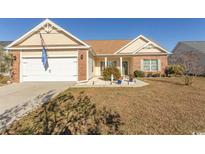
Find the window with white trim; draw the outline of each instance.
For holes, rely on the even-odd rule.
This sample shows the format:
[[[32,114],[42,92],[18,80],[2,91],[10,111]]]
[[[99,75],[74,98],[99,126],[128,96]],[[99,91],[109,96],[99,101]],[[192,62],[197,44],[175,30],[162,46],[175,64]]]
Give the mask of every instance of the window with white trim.
[[[158,60],[156,59],[144,59],[143,62],[143,70],[146,71],[158,71],[158,66],[159,68],[158,64]]]
[[[108,61],[107,63],[107,67],[116,67],[117,65],[117,61]]]

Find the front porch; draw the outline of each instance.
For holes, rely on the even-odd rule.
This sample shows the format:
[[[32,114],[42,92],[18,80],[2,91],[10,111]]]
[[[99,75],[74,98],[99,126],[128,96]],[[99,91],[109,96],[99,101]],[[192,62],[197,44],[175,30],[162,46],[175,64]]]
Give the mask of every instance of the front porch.
[[[132,57],[122,57],[116,56],[118,57],[111,56],[113,57],[96,57],[95,60],[95,65],[94,72],[95,76],[102,76],[103,70],[107,67],[115,67],[119,69],[120,71],[121,76],[123,77],[133,73],[132,66]]]
[[[123,79],[121,84],[117,84],[117,81],[112,82],[110,81],[106,81],[101,78],[103,77],[98,76],[100,77],[94,77],[87,82],[82,83],[78,83],[72,87],[78,88],[82,88],[89,87],[89,88],[96,87],[142,87],[148,85],[148,83],[142,81],[137,79],[133,79],[135,80],[133,82],[129,82],[129,80],[130,79],[126,78]]]

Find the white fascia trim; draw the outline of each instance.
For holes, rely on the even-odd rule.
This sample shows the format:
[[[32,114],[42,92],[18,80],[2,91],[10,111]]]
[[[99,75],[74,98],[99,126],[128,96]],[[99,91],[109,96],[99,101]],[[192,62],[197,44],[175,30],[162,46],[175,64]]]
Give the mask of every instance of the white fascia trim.
[[[12,44],[10,44],[5,48],[9,48],[23,39],[26,38],[26,37],[34,32],[35,32],[40,28],[47,23],[52,25],[56,27],[58,29],[62,31],[73,38],[87,47],[91,47],[90,46],[76,37],[61,27],[56,24],[50,20],[48,19],[46,19],[43,21],[35,27],[19,38],[11,43]]]
[[[164,51],[168,54],[172,54],[169,52],[168,51],[157,44],[153,42],[151,43],[153,44],[158,48]]]
[[[82,41],[78,38],[67,31],[61,27],[50,20],[48,19],[45,20],[47,24],[47,22],[50,23],[52,25],[53,25],[64,32],[68,35],[75,39],[79,42],[86,46],[87,47],[91,47],[89,45]]]
[[[114,53],[115,54],[119,53],[121,51],[131,44],[137,40],[137,39],[142,38],[148,41],[150,41],[142,35],[139,35],[139,36],[135,38],[127,44]]]
[[[45,23],[43,22],[41,23],[26,33],[22,36],[18,38],[18,39],[12,42],[12,43],[5,47],[6,49],[10,49],[9,48],[23,39],[27,36],[31,34],[33,33],[31,32],[36,32],[36,28],[37,29],[41,27],[43,27],[41,26]]]
[[[150,40],[144,36],[143,35],[139,35],[138,37],[134,39],[126,45],[120,49],[116,52],[113,54],[117,54],[118,53],[128,46],[134,42],[138,39],[141,38],[147,41],[148,41],[149,44],[150,42],[157,47],[162,50],[169,54],[171,53],[169,52],[165,49],[160,46],[154,42]],[[141,48],[138,48],[140,49],[137,49],[138,52]],[[133,54],[137,53],[136,52],[135,50]]]
[[[43,49],[41,48],[43,47],[18,47],[14,48],[16,47],[12,48],[13,47],[9,48],[5,48],[8,50],[36,50],[34,49],[39,50]],[[45,49],[89,49],[89,47],[81,46],[77,47],[48,47]]]
[[[133,52],[132,54],[135,54],[141,50],[145,47],[149,45],[150,44],[152,43],[150,42],[147,43],[138,49]]]
[[[151,44],[160,49],[168,54],[170,54],[168,51],[161,47],[157,44],[151,41],[150,41],[137,50],[132,53],[135,54],[141,50],[145,47],[149,45],[150,44]]]
[[[111,56],[115,57],[126,56],[139,56],[143,55],[141,56],[155,55],[166,55],[169,53],[152,53],[154,54],[149,53],[147,54],[115,54],[117,55],[111,54],[99,54],[95,56],[98,57],[110,56],[113,57]]]
[[[115,56],[116,57],[117,56],[121,56],[132,55],[134,54],[96,54],[96,56]]]
[[[96,56],[96,54],[92,49],[91,47],[89,51],[92,53],[93,56]]]

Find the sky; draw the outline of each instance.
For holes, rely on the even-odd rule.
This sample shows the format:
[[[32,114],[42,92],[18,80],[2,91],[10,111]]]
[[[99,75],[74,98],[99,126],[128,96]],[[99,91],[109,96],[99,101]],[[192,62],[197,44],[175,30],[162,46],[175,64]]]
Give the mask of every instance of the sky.
[[[194,19],[188,18],[184,19],[180,18],[175,19],[173,18],[150,18],[152,19],[146,18],[49,18],[54,22],[62,27],[77,37],[82,40],[91,40],[114,39],[133,39],[141,34],[153,40],[171,52],[176,45],[178,41],[205,41],[205,19]],[[0,41],[13,41],[20,37],[38,24],[45,19],[41,18],[8,18],[0,18]]]

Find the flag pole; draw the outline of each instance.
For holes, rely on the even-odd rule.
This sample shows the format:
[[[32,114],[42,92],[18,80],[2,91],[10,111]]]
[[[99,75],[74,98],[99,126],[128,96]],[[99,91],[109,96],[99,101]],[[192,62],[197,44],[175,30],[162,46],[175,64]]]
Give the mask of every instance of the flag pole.
[[[42,53],[42,62],[46,72],[46,70],[47,70],[49,66],[48,63],[47,54],[45,46],[45,43],[41,34],[39,30],[40,39],[41,39]]]

